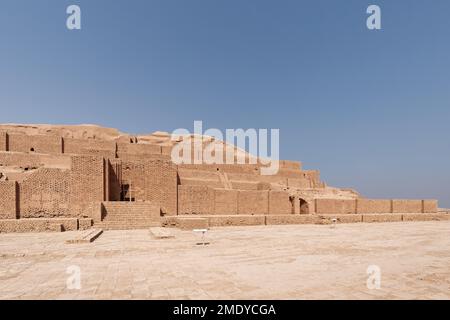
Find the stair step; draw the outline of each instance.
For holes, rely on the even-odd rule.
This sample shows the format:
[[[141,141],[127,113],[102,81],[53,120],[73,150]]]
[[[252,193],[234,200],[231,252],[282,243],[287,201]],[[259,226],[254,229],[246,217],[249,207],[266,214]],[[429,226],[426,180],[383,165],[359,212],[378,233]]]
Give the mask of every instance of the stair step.
[[[104,220],[100,222],[102,223],[117,223],[134,224],[139,224],[154,223],[158,223],[160,222],[159,218],[158,220],[132,220],[134,221],[126,220]]]
[[[95,226],[101,227],[106,230],[135,229],[154,227],[161,226],[160,217],[160,207],[149,203],[139,202],[102,202],[105,210],[105,214],[101,222],[95,224]]]
[[[150,227],[158,227],[161,225],[159,224],[153,224],[137,225],[113,224],[99,224],[98,227],[103,229],[106,230],[123,230],[142,229],[147,229]],[[96,226],[97,228],[97,223]]]

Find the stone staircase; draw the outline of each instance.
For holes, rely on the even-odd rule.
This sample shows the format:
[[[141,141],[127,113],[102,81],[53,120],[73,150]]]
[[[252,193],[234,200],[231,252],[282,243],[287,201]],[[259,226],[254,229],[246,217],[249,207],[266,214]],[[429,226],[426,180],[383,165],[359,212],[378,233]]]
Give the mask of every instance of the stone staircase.
[[[96,228],[101,228],[105,230],[118,230],[141,229],[145,229],[151,227],[156,227],[161,226],[160,207],[147,202],[102,202],[102,221],[94,223]]]

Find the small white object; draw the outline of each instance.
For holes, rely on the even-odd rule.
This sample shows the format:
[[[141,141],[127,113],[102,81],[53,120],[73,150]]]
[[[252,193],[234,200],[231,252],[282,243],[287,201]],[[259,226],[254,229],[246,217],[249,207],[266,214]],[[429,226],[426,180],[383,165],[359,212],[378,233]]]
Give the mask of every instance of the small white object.
[[[203,245],[210,244],[205,242],[205,234],[207,233],[208,229],[193,229],[193,232],[200,233],[201,231],[202,235],[202,238],[200,243],[196,243],[199,244]]]

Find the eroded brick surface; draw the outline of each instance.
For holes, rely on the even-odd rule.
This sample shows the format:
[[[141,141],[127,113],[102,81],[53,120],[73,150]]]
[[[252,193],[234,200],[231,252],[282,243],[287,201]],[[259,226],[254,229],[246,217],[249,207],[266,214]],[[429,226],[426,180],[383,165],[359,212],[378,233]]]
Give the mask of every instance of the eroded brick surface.
[[[203,155],[194,148],[186,151],[187,155],[200,155],[200,162],[192,164],[174,164],[170,156],[182,140],[173,140],[168,133],[158,132],[143,136],[128,135],[113,129],[94,126],[6,125],[0,126],[0,219],[43,219],[41,227],[31,220],[18,224],[17,229],[23,232],[28,225],[31,230],[47,230],[47,219],[76,219],[83,222],[77,227],[84,229],[91,227],[87,221],[93,221],[94,225],[115,229],[127,229],[160,224],[172,217],[183,215],[205,216],[210,224],[219,226],[236,225],[307,223],[325,224],[336,217],[338,222],[374,222],[416,220],[429,220],[430,214],[438,215],[438,204],[436,200],[408,199],[364,199],[354,190],[329,187],[322,181],[318,170],[303,170],[299,161],[280,160],[277,174],[267,176],[261,175],[264,165],[256,158],[236,148],[205,136],[199,145],[203,148],[216,146],[212,153],[222,149],[225,160],[232,151],[237,153],[228,157],[235,163],[215,164],[201,162]],[[128,203],[128,206],[118,206],[119,210],[104,210],[109,202]],[[56,223],[54,230],[65,229]],[[237,162],[241,159],[246,160],[245,164]],[[6,226],[3,230],[16,230]],[[151,218],[145,213],[153,212]]]

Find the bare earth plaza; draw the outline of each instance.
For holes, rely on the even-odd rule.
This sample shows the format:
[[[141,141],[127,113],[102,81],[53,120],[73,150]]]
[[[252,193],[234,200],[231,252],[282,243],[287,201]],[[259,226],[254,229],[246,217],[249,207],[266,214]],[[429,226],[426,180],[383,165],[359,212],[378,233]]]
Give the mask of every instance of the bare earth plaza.
[[[190,231],[173,230],[173,239],[153,239],[147,230],[107,231],[92,243],[67,245],[64,240],[72,238],[75,231],[61,233],[5,234],[0,235],[0,299],[449,299],[450,277],[450,220],[422,222],[368,223],[342,224],[333,229],[328,226],[318,225],[257,226],[245,227],[223,227],[211,229],[207,239],[211,244],[207,246],[197,246],[198,237]],[[367,267],[375,264],[381,268],[381,289],[368,289],[366,282],[368,278]],[[72,266],[78,266],[81,271],[81,289],[69,289],[66,282],[70,275],[66,271]]]
[[[450,299],[450,214],[433,199],[367,199],[354,190],[331,187],[321,180],[318,170],[303,170],[301,162],[280,160],[278,173],[270,175],[260,174],[265,165],[258,160],[251,164],[251,154],[208,136],[201,137],[201,144],[237,157],[234,164],[176,164],[172,161],[174,149],[189,137],[174,140],[169,133],[159,132],[144,136],[129,135],[112,129],[95,126],[1,125],[0,133],[0,299]],[[237,162],[239,157],[247,161],[243,164]]]

